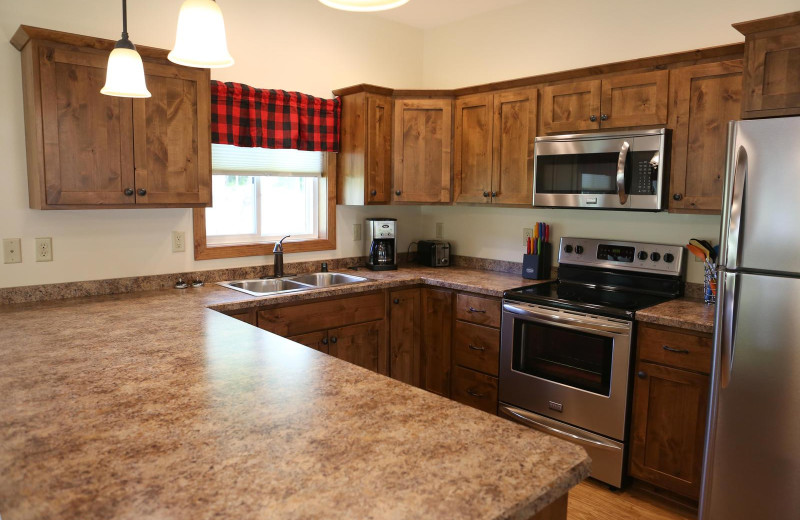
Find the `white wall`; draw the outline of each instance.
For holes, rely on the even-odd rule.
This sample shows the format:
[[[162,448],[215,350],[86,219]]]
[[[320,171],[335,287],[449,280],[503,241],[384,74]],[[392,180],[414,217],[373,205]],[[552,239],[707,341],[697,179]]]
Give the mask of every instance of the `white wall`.
[[[0,287],[154,274],[271,263],[271,256],[194,262],[192,252],[171,253],[171,230],[186,230],[189,244],[192,230],[191,210],[173,209],[66,211],[40,211],[28,209],[27,183],[19,51],[5,42],[0,45],[0,238],[22,237],[23,241],[23,264],[0,265]],[[237,63],[231,68],[212,71],[212,79],[243,82],[259,87],[295,90],[329,98],[332,89],[364,82],[386,85],[422,84],[422,31],[369,15],[340,12],[326,7],[315,0],[226,0],[219,2],[225,14],[230,50]],[[24,24],[117,40],[121,31],[121,0],[0,0],[0,41],[8,42],[19,25]],[[364,241],[352,241],[352,224],[368,216],[389,216],[401,218],[400,247],[405,248],[411,237],[410,230],[418,225],[421,211],[415,207],[359,208],[337,208],[338,251],[289,255],[287,261],[361,255]],[[129,3],[129,33],[133,43],[171,49],[181,0],[137,0]],[[44,236],[53,237],[54,259],[53,263],[34,263],[34,238]]]

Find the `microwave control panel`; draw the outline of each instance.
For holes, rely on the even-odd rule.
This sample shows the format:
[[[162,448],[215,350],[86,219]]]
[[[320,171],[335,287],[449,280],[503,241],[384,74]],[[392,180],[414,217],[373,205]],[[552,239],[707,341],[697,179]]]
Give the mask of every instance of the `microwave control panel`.
[[[617,241],[613,240],[564,237],[560,241],[559,264],[571,264],[602,268],[608,268],[650,272],[668,275],[681,275],[684,261],[684,248],[680,246],[661,244]]]
[[[659,168],[659,153],[651,151],[635,151],[630,153],[630,159],[632,165],[630,195],[656,195],[657,191]]]

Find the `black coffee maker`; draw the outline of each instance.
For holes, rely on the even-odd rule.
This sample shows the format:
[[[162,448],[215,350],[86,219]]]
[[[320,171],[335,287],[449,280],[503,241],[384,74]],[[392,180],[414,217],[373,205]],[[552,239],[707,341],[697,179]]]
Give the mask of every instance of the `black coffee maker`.
[[[368,239],[367,242],[367,261],[366,266],[372,270],[397,270],[396,232],[396,219],[390,218],[366,218]]]

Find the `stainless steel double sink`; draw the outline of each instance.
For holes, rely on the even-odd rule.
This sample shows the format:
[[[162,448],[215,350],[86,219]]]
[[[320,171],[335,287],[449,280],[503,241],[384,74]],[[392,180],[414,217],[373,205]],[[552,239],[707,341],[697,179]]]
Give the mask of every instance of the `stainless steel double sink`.
[[[254,296],[263,296],[281,293],[304,291],[327,287],[364,282],[369,280],[362,277],[340,273],[319,272],[283,278],[262,279],[219,282],[218,285],[242,292]]]

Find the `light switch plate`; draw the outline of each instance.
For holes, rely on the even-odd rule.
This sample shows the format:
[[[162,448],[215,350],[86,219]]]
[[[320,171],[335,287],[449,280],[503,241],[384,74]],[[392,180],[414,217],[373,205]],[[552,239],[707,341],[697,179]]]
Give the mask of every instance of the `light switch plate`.
[[[361,223],[356,223],[354,224],[353,225],[353,241],[358,241],[362,240],[362,227]]]
[[[186,239],[184,231],[172,231],[172,252],[186,252]]]
[[[45,237],[43,238],[35,238],[36,254],[36,262],[49,262],[53,261],[52,237]]]
[[[12,238],[10,239],[3,239],[3,258],[5,264],[22,263],[21,240],[20,238]]]
[[[436,239],[443,239],[444,236],[443,231],[443,223],[439,222],[440,223],[436,223]]]

